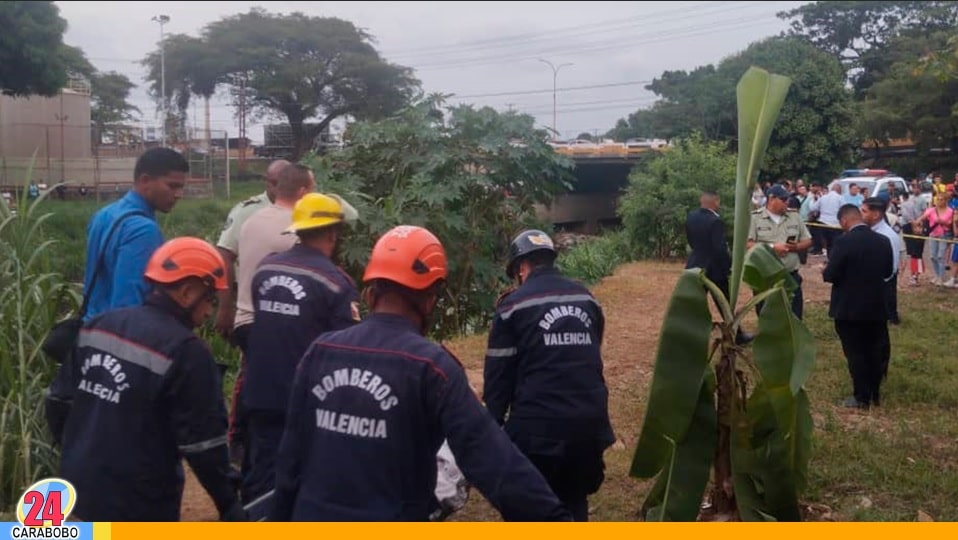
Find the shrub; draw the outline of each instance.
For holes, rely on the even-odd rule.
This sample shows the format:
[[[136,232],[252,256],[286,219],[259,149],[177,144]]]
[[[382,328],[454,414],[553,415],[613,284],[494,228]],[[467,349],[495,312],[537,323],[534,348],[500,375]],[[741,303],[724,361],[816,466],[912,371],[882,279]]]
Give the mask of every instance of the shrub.
[[[582,281],[590,286],[605,277],[611,275],[617,266],[631,260],[631,254],[627,238],[621,230],[579,243],[569,248],[560,251],[556,265],[568,277]]]
[[[447,292],[438,311],[435,330],[442,336],[466,333],[488,325],[496,296],[507,284],[503,268],[509,242],[522,227],[541,227],[534,216],[533,203],[547,201],[554,193],[567,188],[571,162],[546,144],[547,134],[534,128],[533,117],[511,113],[501,114],[490,108],[474,109],[468,106],[443,108],[441,98],[433,97],[385,121],[355,123],[350,129],[348,144],[344,151],[309,159],[316,173],[319,190],[340,194],[360,211],[360,222],[348,230],[342,242],[341,263],[359,284],[372,246],[378,237],[393,226],[403,224],[425,226],[443,242],[449,263]]]
[[[628,188],[621,198],[618,212],[630,245],[638,256],[660,258],[681,257],[686,254],[686,240],[684,227],[688,212],[698,207],[700,191],[704,189],[715,189],[730,209],[733,201],[733,182],[736,172],[735,156],[728,151],[724,143],[706,141],[696,133],[690,138],[678,141],[669,151],[639,167],[630,176]],[[723,215],[728,233],[732,231],[732,213],[727,211]]]

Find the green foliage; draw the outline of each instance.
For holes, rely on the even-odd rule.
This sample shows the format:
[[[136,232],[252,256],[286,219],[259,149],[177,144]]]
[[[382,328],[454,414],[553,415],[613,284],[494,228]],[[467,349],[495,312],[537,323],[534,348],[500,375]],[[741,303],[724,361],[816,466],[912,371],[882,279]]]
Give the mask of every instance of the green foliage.
[[[54,269],[56,243],[44,238],[40,226],[51,214],[41,214],[42,197],[33,202],[21,197],[16,215],[0,199],[0,509],[8,509],[30,483],[53,473],[56,469],[56,453],[50,441],[42,412],[43,390],[51,379],[55,366],[40,351],[39,346],[60,313],[77,308],[78,294]],[[29,175],[23,185],[29,185]]]
[[[671,130],[672,126],[654,125],[653,123],[658,117],[652,110],[642,109],[628,115],[627,118],[618,120],[614,128],[606,133],[605,137],[610,138],[616,141],[623,142],[629,139],[642,138],[655,138],[658,133],[660,137],[671,138],[672,131]]]
[[[752,44],[744,51],[722,61],[718,66],[706,65],[691,71],[667,71],[647,86],[661,98],[652,108],[632,114],[620,131],[628,133],[634,123],[636,134],[641,130],[666,138],[685,137],[700,131],[706,139],[722,141],[732,147],[736,144],[735,91],[737,81],[752,65],[790,77],[794,82],[781,117],[772,134],[772,145],[763,165],[763,174],[774,180],[790,177],[827,177],[847,167],[857,146],[856,111],[851,92],[844,87],[844,73],[840,64],[831,56],[796,38],[772,38]]]
[[[731,180],[735,174],[735,159],[724,144],[706,141],[697,133],[686,139],[674,142],[670,150],[642,164],[630,176],[628,189],[620,198],[618,212],[631,247],[637,256],[664,258],[684,255],[686,246],[685,223],[688,211],[699,206],[698,200],[702,189],[712,189],[718,192],[722,201],[729,203],[733,200],[733,186]],[[726,212],[726,230],[731,231],[731,216]]]
[[[791,33],[802,38],[841,61],[849,79],[853,83],[857,97],[862,97],[869,87],[881,79],[889,64],[887,56],[892,38],[904,34],[917,36],[938,31],[952,31],[958,23],[958,3],[949,1],[819,1],[809,3],[778,15],[781,19],[791,20]]]
[[[852,94],[844,87],[842,67],[834,58],[797,39],[772,39],[752,44],[743,54],[723,62],[720,70],[729,71],[738,77],[752,65],[789,77],[793,82],[778,122],[772,132],[769,148],[762,165],[763,174],[773,179],[801,176],[828,177],[852,164],[853,152],[859,142]]]
[[[557,267],[568,277],[579,280],[589,285],[594,284],[603,278],[612,274],[616,267],[631,260],[631,249],[628,242],[628,238],[620,231],[605,234],[595,239],[591,239],[564,250],[560,251],[556,263]]]
[[[864,127],[870,139],[885,143],[890,138],[911,138],[915,143],[919,156],[927,157],[934,148],[951,147],[958,152],[958,78],[940,78],[936,72],[924,69],[920,58],[924,51],[947,49],[952,32],[937,32],[914,37],[902,37],[894,40],[895,55],[889,55],[891,63],[884,78],[870,88],[864,104]]]
[[[312,159],[319,190],[340,194],[356,207],[362,219],[343,240],[341,257],[348,271],[361,283],[362,271],[375,240],[388,229],[399,224],[423,225],[435,233],[443,243],[449,260],[448,292],[437,324],[442,336],[486,326],[497,292],[505,285],[504,258],[513,235],[523,226],[541,226],[534,218],[533,203],[546,201],[552,194],[568,188],[570,161],[554,152],[546,143],[547,134],[533,127],[533,117],[511,113],[500,114],[490,108],[475,109],[465,106],[444,109],[441,98],[432,97],[392,118],[376,122],[359,122],[351,127],[348,143],[344,151]]]
[[[407,104],[419,86],[410,69],[390,63],[382,58],[372,44],[372,37],[348,21],[329,17],[313,17],[296,12],[289,14],[271,14],[260,8],[254,8],[247,13],[230,16],[206,25],[200,38],[178,35],[170,36],[166,50],[168,97],[183,113],[192,95],[211,96],[219,85],[228,85],[234,93],[243,86],[254,111],[262,115],[285,116],[291,126],[295,160],[309,151],[316,136],[334,119],[347,115],[359,120],[384,118]],[[157,49],[142,61],[147,68],[154,96],[160,96],[160,53]],[[315,117],[320,119],[314,126],[305,126],[304,122]]]
[[[130,121],[133,119],[132,113],[141,111],[128,101],[130,92],[135,86],[125,75],[111,71],[104,73],[94,73],[91,78],[91,120],[102,132],[106,124],[112,124]]]
[[[737,85],[737,100],[739,145],[735,188],[734,237],[732,247],[732,268],[730,286],[729,306],[737,306],[739,286],[745,262],[745,248],[750,219],[750,192],[757,179],[773,130],[789,91],[791,81],[787,78],[750,67]]]
[[[63,36],[68,24],[60,15],[59,8],[51,1],[0,1],[0,57],[0,92],[6,95],[23,96],[34,94],[54,96],[66,85],[69,71],[86,71],[76,68],[89,66],[78,50],[63,43]]]
[[[710,360],[709,342],[712,325],[706,290],[703,284],[704,276],[701,269],[690,269],[683,272],[674,290],[663,321],[649,402],[631,469],[631,475],[648,479],[657,474],[672,457],[673,447],[685,439],[689,431],[689,424],[698,403],[700,390],[706,381],[703,377]]]
[[[790,79],[751,67],[738,84],[739,155],[735,187],[735,235],[733,243],[731,295],[729,299],[697,269],[686,270],[678,281],[663,323],[648,408],[632,463],[631,474],[641,478],[659,477],[643,505],[643,517],[648,520],[695,520],[714,459],[715,474],[710,503],[722,517],[752,520],[801,520],[797,494],[805,487],[811,443],[812,422],[804,386],[815,360],[814,340],[809,330],[791,313],[789,295],[793,285],[780,260],[770,255],[766,246],[756,246],[745,254],[745,230],[750,211],[748,191],[754,183],[772,131],[789,90]],[[760,299],[766,302],[759,316],[759,332],[751,354],[734,340],[742,319]],[[713,326],[707,303],[707,290],[720,306],[719,337],[711,341]],[[742,278],[753,291],[753,299],[737,311],[736,295]]]

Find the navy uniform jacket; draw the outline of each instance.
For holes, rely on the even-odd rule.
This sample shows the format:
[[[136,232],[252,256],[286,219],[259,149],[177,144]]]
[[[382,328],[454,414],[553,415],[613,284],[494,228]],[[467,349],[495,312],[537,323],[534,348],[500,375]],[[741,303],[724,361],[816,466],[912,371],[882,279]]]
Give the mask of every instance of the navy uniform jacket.
[[[483,398],[489,411],[498,423],[504,424],[521,449],[530,454],[561,455],[567,441],[594,441],[598,452],[615,442],[608,415],[608,393],[603,374],[603,365],[600,351],[604,329],[604,317],[600,306],[586,287],[562,276],[556,268],[540,266],[532,271],[521,287],[500,299],[489,336],[485,362]]]
[[[373,314],[360,324],[345,330],[324,334],[310,348],[297,368],[284,435],[277,458],[273,521],[426,521],[432,504],[437,475],[436,455],[445,437],[465,477],[509,520],[567,520],[571,518],[538,472],[483,409],[469,385],[462,366],[441,347],[423,337],[411,322],[397,315]]]
[[[242,391],[245,405],[250,409],[279,412],[286,410],[296,365],[312,342],[324,332],[346,328],[359,320],[358,293],[350,278],[319,251],[300,244],[284,252],[268,255],[259,265],[252,280],[252,296],[254,311],[254,322],[250,328],[246,374]]]
[[[193,332],[186,312],[166,297],[148,296],[145,305],[107,312],[91,320],[81,331],[74,357],[68,365],[75,383],[73,402],[63,433],[60,475],[77,487],[76,515],[87,521],[178,521],[184,481],[181,461],[184,456],[222,513],[236,502],[237,496],[231,480],[226,443],[227,419],[220,372],[205,344]]]

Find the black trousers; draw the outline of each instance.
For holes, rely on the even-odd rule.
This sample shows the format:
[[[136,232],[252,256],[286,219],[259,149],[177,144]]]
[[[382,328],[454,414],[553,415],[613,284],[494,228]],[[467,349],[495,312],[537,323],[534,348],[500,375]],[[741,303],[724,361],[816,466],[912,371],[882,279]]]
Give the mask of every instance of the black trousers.
[[[898,271],[896,271],[892,278],[885,283],[886,290],[885,300],[886,298],[886,307],[888,314],[888,320],[893,323],[897,324],[899,321],[899,316],[897,306]]]
[[[906,253],[913,258],[922,258],[924,253],[925,239],[905,238]],[[922,231],[914,231],[913,225],[910,223],[905,223],[902,227],[903,234],[916,235],[921,235]]]
[[[836,228],[826,228],[822,227],[824,228],[820,228],[822,240],[825,248],[829,250],[833,247],[835,240],[844,232],[840,229]]]
[[[274,486],[276,457],[285,426],[285,412],[252,410],[248,412],[248,427],[246,457],[244,461],[243,479],[240,496],[243,504],[247,504],[272,490]]]
[[[812,242],[811,252],[816,253],[821,253],[823,248],[823,229],[817,226],[821,223],[817,221],[810,221],[806,223],[813,225],[808,227],[807,226],[811,235],[813,243]]]
[[[860,321],[834,320],[835,328],[839,336],[852,380],[854,396],[859,403],[873,405],[880,405],[880,385],[887,371],[888,362],[885,354],[890,350],[887,321]]]
[[[575,521],[585,522],[589,521],[587,495],[596,492],[604,479],[604,465],[602,453],[584,453],[577,455],[544,455],[532,454],[526,455],[529,459],[545,478],[550,487],[562,503],[572,515]]]

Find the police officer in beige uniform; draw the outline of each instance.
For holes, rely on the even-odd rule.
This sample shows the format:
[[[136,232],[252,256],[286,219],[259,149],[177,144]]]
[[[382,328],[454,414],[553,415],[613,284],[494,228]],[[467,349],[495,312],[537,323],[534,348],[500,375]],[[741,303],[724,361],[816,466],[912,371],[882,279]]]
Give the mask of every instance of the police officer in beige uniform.
[[[803,304],[802,279],[799,273],[800,263],[799,253],[808,249],[812,243],[810,233],[801,219],[799,212],[788,210],[789,193],[782,185],[774,185],[768,190],[766,207],[752,213],[748,237],[748,249],[757,243],[764,243],[775,252],[798,285],[792,300],[792,312],[801,320],[803,313]]]

